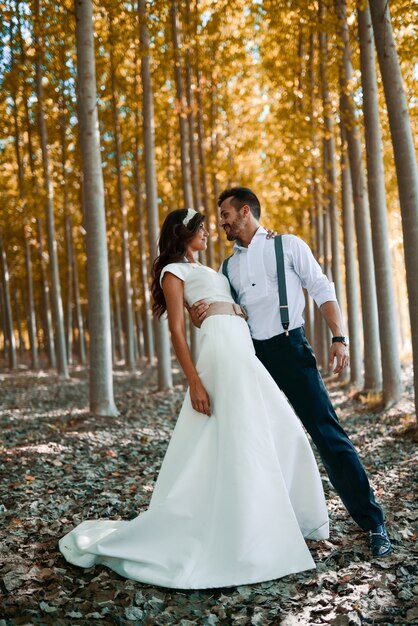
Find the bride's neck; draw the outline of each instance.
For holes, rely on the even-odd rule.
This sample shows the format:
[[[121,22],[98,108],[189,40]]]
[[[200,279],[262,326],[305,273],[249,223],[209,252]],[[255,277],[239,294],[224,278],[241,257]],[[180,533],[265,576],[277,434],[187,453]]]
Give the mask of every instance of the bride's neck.
[[[196,252],[194,252],[188,249],[186,252],[185,257],[186,260],[191,263],[197,263],[198,261],[198,253]]]

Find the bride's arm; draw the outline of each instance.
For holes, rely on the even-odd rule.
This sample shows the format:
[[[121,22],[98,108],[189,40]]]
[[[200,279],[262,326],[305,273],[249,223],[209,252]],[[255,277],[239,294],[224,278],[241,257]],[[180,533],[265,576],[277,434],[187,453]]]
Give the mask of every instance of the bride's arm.
[[[169,272],[163,277],[162,287],[166,301],[168,320],[172,343],[178,360],[182,368],[189,383],[191,402],[194,409],[209,416],[211,414],[210,407],[210,399],[199,377],[192,359],[191,354],[186,339],[183,302],[184,297],[183,290],[183,281]]]

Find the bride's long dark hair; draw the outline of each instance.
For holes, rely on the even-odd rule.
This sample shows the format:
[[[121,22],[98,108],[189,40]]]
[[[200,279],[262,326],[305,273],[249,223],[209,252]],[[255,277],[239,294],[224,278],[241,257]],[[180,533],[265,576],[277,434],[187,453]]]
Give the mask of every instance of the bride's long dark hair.
[[[183,262],[185,257],[188,243],[195,235],[205,218],[200,212],[193,216],[186,226],[182,223],[187,214],[188,209],[178,209],[169,213],[165,219],[161,229],[158,246],[160,254],[156,258],[153,264],[152,271],[152,277],[151,292],[153,300],[152,310],[154,315],[159,319],[166,310],[166,303],[163,291],[160,285],[160,278],[163,268],[170,263],[179,262]]]

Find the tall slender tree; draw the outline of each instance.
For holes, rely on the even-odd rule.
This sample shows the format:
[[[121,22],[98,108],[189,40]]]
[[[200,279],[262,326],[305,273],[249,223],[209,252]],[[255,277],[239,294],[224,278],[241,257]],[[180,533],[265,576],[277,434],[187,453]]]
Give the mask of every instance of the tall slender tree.
[[[19,291],[16,287],[13,291],[13,299],[14,311],[16,322],[16,327],[18,335],[19,342],[18,347],[20,360],[23,356],[23,352],[25,348],[25,342],[23,336],[21,319],[21,315],[19,299]]]
[[[38,122],[41,146],[43,175],[46,197],[46,225],[49,259],[49,265],[51,273],[51,290],[55,331],[55,338],[57,349],[57,366],[59,375],[64,378],[69,377],[65,337],[64,319],[59,271],[54,215],[54,195],[48,148],[48,138],[45,117],[42,78],[42,42],[40,33],[41,15],[41,0],[35,0],[35,25],[36,59],[36,89],[38,104]]]
[[[343,219],[343,226],[345,269],[345,280],[347,307],[348,329],[350,340],[350,378],[352,383],[359,387],[363,381],[361,339],[361,328],[360,305],[358,291],[357,250],[356,244],[352,194],[352,187],[350,170],[347,153],[347,143],[344,125],[340,122],[341,140],[341,192]]]
[[[5,329],[8,348],[9,364],[10,369],[14,369],[17,367],[16,344],[14,330],[11,295],[10,288],[10,279],[5,248],[3,238],[0,238],[0,261],[1,275],[3,286],[3,293],[4,309],[6,325]]]
[[[114,318],[114,323],[115,343],[117,347],[117,353],[121,361],[126,362],[126,356],[124,338],[122,316],[122,310],[120,298],[119,280],[121,273],[115,263],[115,259],[111,257],[110,268],[111,266],[112,287]]]
[[[146,20],[146,0],[138,0],[138,5],[140,32],[141,66],[142,97],[143,107],[143,132],[145,168],[146,203],[147,209],[150,257],[152,262],[157,254],[157,243],[159,232],[156,171],[155,166],[154,115],[153,91],[150,67],[149,36]],[[155,321],[155,334],[158,362],[159,389],[172,388],[172,376],[168,324],[166,320]]]
[[[341,114],[346,133],[353,191],[353,198],[359,262],[364,340],[364,368],[365,372],[364,383],[366,390],[378,391],[381,387],[382,378],[379,345],[379,333],[376,288],[368,198],[360,137],[360,131],[358,126],[351,85],[352,73],[351,55],[349,47],[349,36],[346,15],[346,0],[335,0],[335,4],[340,21],[342,45],[342,57],[340,78],[341,88]]]
[[[192,175],[190,161],[190,138],[187,111],[187,102],[182,70],[182,59],[180,54],[181,44],[181,37],[179,20],[178,1],[172,0],[170,10],[172,36],[174,61],[174,73],[176,88],[177,105],[179,122],[182,181],[184,205],[186,209],[194,206],[193,198]]]
[[[155,357],[154,350],[154,341],[151,310],[150,293],[148,278],[145,226],[140,167],[140,127],[139,102],[135,109],[135,135],[134,158],[134,198],[137,217],[138,246],[139,258],[139,266],[141,279],[142,311],[143,315],[144,347],[145,354],[152,363]]]
[[[208,263],[210,267],[215,267],[213,234],[211,214],[212,214],[209,198],[209,194],[207,176],[207,162],[205,150],[204,116],[203,105],[203,97],[202,93],[203,87],[203,82],[201,72],[199,65],[199,49],[196,41],[196,79],[197,85],[196,89],[197,95],[197,118],[198,140],[198,147],[200,171],[200,181],[202,192],[202,198],[203,206],[206,217],[209,234],[207,251],[208,253]]]
[[[394,153],[401,211],[410,317],[414,368],[414,383],[416,414],[418,420],[418,283],[417,279],[418,255],[418,179],[417,164],[407,102],[395,43],[393,34],[388,0],[374,0],[370,4],[371,15],[373,26],[375,42],[381,75],[384,89]]]
[[[66,324],[67,352],[68,364],[72,366],[73,360],[73,281],[73,266],[71,232],[71,224],[69,216],[66,214],[64,223],[65,229],[66,252],[67,258],[67,307],[66,305],[67,315]]]
[[[82,157],[84,213],[86,227],[90,349],[90,410],[97,415],[114,416],[118,414],[113,395],[113,390],[109,290],[109,280],[106,233],[103,178],[100,151],[100,138],[98,122],[92,0],[74,0],[76,24],[78,106],[80,148]]]
[[[121,228],[122,250],[123,274],[123,286],[126,338],[126,363],[129,369],[133,370],[135,367],[135,350],[134,325],[132,295],[132,285],[131,268],[129,244],[128,215],[128,209],[126,201],[126,193],[123,179],[119,113],[117,100],[116,75],[114,52],[113,15],[109,13],[110,59],[111,97],[112,107],[113,129],[115,149],[115,157],[118,197],[118,201],[121,214]]]
[[[41,272],[42,305],[43,313],[43,345],[47,352],[48,356],[49,366],[54,369],[56,368],[56,360],[55,341],[53,331],[49,284],[47,276],[46,263],[46,255],[44,252],[44,235],[42,221],[41,219],[37,219],[38,243],[38,249]]]
[[[34,298],[34,291],[33,280],[32,263],[30,243],[30,235],[28,226],[25,226],[24,238],[25,244],[25,256],[27,280],[27,323],[30,346],[31,358],[31,368],[35,370],[39,369],[39,361],[37,340],[36,331],[36,320]]]
[[[37,184],[37,180],[35,172],[35,152],[33,147],[32,130],[32,125],[30,117],[30,111],[28,89],[27,80],[25,75],[22,75],[22,96],[24,109],[25,129],[27,137],[27,145],[28,157],[31,175],[31,183],[33,188],[36,188]],[[18,33],[15,41],[19,42],[20,53],[19,55],[20,67],[23,68],[27,65],[27,59],[25,47],[25,43],[22,32],[22,22],[20,8],[20,2],[18,2],[16,14]]]
[[[79,358],[81,365],[86,365],[87,361],[86,350],[86,344],[84,326],[84,322],[80,292],[80,287],[79,272],[76,252],[73,233],[72,219],[69,215],[68,219],[69,225],[68,231],[69,241],[71,248],[72,270],[71,274],[73,278],[74,298],[75,316],[78,334],[77,339],[77,349]]]
[[[6,360],[7,356],[7,324],[5,310],[4,293],[2,281],[0,279],[0,304],[1,324],[1,328],[2,350],[3,356]]]
[[[333,114],[327,73],[328,55],[328,39],[326,33],[321,31],[319,35],[321,90],[323,105],[323,113],[325,130],[324,137],[324,148],[326,169],[325,173],[327,182],[326,191],[327,212],[329,216],[331,247],[332,252],[331,257],[332,278],[334,282],[338,301],[341,302],[341,281],[339,252],[340,248],[339,243],[339,218],[337,205],[336,186],[336,167],[335,144]],[[320,19],[323,19],[323,3],[320,1]]]
[[[189,142],[189,156],[193,197],[193,207],[197,210],[202,210],[202,202],[199,175],[199,169],[198,156],[194,137],[195,133],[195,112],[194,114],[195,105],[193,97],[193,77],[192,54],[192,48],[195,35],[191,13],[190,0],[186,0],[185,5],[185,20],[187,39],[185,47],[185,87],[187,107],[187,115]]]
[[[373,35],[369,6],[358,3],[358,16],[360,51],[360,57],[366,149],[368,190],[370,211],[378,309],[383,382],[383,398],[385,406],[388,407],[399,400],[402,391],[394,294],[389,243],[386,197],[384,176],[383,153],[379,114],[378,93]]]
[[[216,219],[218,239],[218,264],[220,264],[225,257],[225,245],[219,222],[219,214],[217,202],[220,192],[217,167],[218,151],[218,146],[217,115],[218,111],[217,92],[217,77],[214,71],[211,77],[210,92],[210,137],[211,139],[210,160],[211,180],[212,186],[213,208]],[[214,50],[211,54],[215,55]]]

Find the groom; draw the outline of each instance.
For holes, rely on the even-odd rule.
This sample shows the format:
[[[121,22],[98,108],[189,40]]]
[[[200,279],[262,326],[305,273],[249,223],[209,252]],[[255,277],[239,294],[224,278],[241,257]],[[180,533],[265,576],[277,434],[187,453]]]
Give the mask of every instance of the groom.
[[[309,247],[300,239],[293,235],[282,236],[289,315],[288,333],[284,331],[279,312],[278,286],[274,240],[266,238],[267,231],[259,225],[260,204],[255,194],[246,187],[233,187],[222,192],[219,197],[220,223],[229,241],[235,241],[233,255],[228,261],[227,275],[240,304],[246,309],[251,334],[257,356],[286,395],[318,449],[331,482],[352,517],[362,529],[369,532],[370,546],[373,556],[380,557],[390,555],[392,547],[384,525],[382,510],[376,501],[365,471],[353,445],[340,424],[316,365],[314,353],[304,334],[302,316],[305,303],[302,287],[306,289],[318,306],[333,335],[329,357],[331,366],[335,362],[334,373],[342,371],[349,364],[348,339],[344,336],[342,316],[336,299],[333,285],[322,272]],[[208,305],[202,301],[193,306],[192,316],[199,326],[204,319]]]

